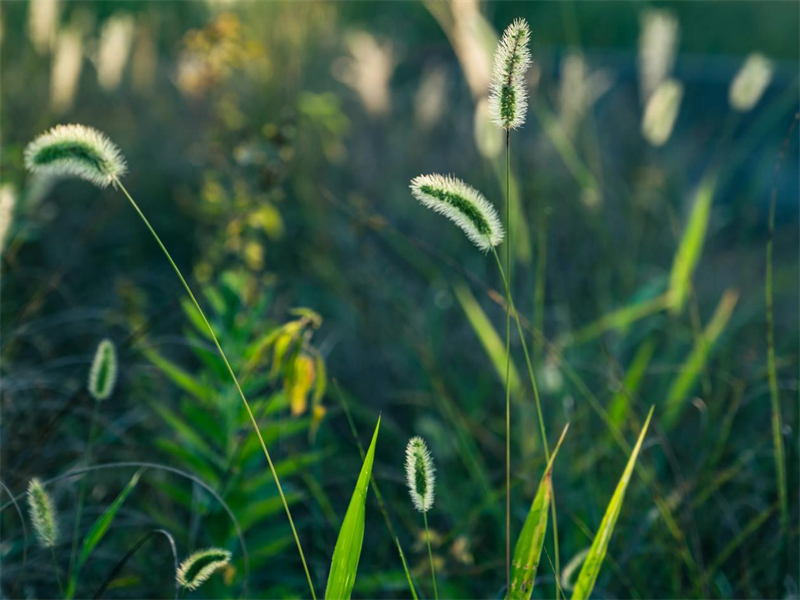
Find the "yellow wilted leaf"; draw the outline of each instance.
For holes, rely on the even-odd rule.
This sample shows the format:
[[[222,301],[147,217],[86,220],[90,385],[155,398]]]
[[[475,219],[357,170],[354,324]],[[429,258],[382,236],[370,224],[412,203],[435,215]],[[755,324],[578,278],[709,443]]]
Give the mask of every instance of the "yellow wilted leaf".
[[[294,417],[305,413],[308,406],[308,394],[315,380],[315,373],[314,362],[312,358],[306,355],[301,354],[295,359],[290,375],[286,378],[285,383],[290,401],[291,412]]]

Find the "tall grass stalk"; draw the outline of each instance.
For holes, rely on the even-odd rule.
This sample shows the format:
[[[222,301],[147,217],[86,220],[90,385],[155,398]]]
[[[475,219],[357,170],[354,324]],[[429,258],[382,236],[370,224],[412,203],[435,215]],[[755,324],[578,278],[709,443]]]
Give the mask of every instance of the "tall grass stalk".
[[[796,113],[784,141],[774,169],[768,220],[768,233],[766,249],[765,299],[766,303],[767,336],[768,352],[768,372],[771,403],[773,446],[779,498],[782,533],[788,533],[788,519],[789,515],[785,463],[785,454],[782,433],[782,418],[777,379],[777,371],[775,355],[774,327],[773,286],[773,254],[776,206],[777,200],[777,176],[783,161],[793,131],[800,117],[800,113]]]
[[[174,261],[158,235],[131,195],[119,180],[115,178],[115,183],[123,193],[154,238],[178,277],[190,299],[200,315],[233,382],[245,408],[249,419],[256,433],[276,485],[294,537],[312,596],[316,600],[315,591],[299,537],[296,530],[287,501],[272,460],[250,406],[226,355],[220,344],[214,331],[205,314],[179,268]]]

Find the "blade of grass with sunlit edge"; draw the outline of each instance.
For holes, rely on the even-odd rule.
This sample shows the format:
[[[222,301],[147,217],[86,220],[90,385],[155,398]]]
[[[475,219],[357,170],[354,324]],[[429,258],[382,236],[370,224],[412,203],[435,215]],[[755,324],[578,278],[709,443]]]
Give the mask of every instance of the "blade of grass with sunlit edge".
[[[94,523],[84,539],[79,556],[70,577],[66,594],[67,599],[74,598],[80,570],[87,560],[91,553],[104,537],[120,509],[137,484],[143,471],[141,470],[136,472],[126,486],[113,502]]]
[[[654,411],[654,406],[652,406],[644,425],[621,478],[607,508],[599,529],[581,569],[572,594],[572,600],[584,600],[588,599],[593,589],[605,557],[618,518],[620,513],[627,488]]]
[[[539,485],[515,549],[511,567],[511,588],[507,597],[513,600],[526,600],[530,598],[544,543],[547,530],[548,517],[552,493],[552,469],[554,461],[569,427],[566,425],[548,463]]]
[[[707,176],[699,185],[683,236],[681,240],[674,260],[670,277],[669,295],[672,312],[676,314],[682,311],[688,293],[691,280],[701,255],[707,230],[710,213],[716,185],[716,176]]]
[[[366,500],[371,476],[376,444],[380,425],[380,416],[354,491],[337,539],[331,563],[331,567],[325,594],[326,600],[348,600],[351,595],[355,580],[362,547],[365,525]]]
[[[678,375],[672,384],[667,394],[666,405],[663,421],[666,428],[673,426],[683,410],[686,398],[701,372],[716,341],[726,326],[738,300],[738,292],[730,289],[725,291],[719,303],[711,320],[697,340],[691,353],[681,367]]]
[[[500,380],[505,382],[506,372],[506,361],[505,346],[500,337],[474,296],[467,287],[462,284],[456,284],[454,288],[454,292],[472,327],[490,358]],[[511,361],[509,379],[512,393],[517,394],[520,388],[520,381],[516,365]]]

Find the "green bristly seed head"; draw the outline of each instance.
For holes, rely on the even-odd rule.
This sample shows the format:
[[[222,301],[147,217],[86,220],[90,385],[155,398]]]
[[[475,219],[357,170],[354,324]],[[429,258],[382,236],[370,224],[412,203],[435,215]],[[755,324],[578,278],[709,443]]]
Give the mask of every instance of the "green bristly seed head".
[[[227,565],[230,561],[232,555],[229,551],[217,548],[210,548],[204,550],[198,551],[186,558],[181,564],[176,575],[179,585],[189,590],[194,590],[201,586],[213,573]]]
[[[110,397],[116,383],[118,371],[118,365],[116,352],[114,344],[109,339],[104,339],[99,344],[94,357],[90,371],[88,381],[88,390],[92,396],[99,401],[105,400]]]
[[[406,449],[406,474],[409,491],[413,504],[418,511],[425,513],[432,507],[434,501],[435,469],[432,458],[423,439],[419,437],[414,437],[409,442]]]
[[[418,176],[411,181],[412,195],[424,205],[448,218],[464,231],[469,239],[480,249],[485,252],[503,240],[503,229],[495,209],[481,193],[455,177],[434,174]]]
[[[57,518],[52,500],[38,479],[35,478],[30,481],[27,492],[28,496],[29,513],[37,539],[42,546],[47,547],[52,547],[56,545],[58,537],[58,529]]]
[[[126,171],[125,161],[119,149],[103,134],[94,129],[80,125],[58,125],[37,138],[28,145],[25,151],[25,165],[30,171],[59,176],[74,176],[90,182],[100,187],[105,187],[120,178]]]
[[[530,39],[530,29],[525,19],[516,19],[505,31],[496,49],[489,98],[489,106],[492,122],[506,130],[515,129],[524,124],[527,110],[527,90],[525,84],[525,74],[531,63],[530,53],[528,46]]]

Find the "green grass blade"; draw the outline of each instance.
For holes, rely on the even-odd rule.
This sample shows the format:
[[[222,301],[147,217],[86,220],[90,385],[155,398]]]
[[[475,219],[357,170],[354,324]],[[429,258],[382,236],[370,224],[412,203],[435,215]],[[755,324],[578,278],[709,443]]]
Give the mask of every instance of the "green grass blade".
[[[716,341],[726,326],[738,300],[738,292],[728,289],[723,295],[711,320],[697,340],[691,353],[680,369],[667,394],[665,413],[663,419],[664,426],[668,428],[674,425],[683,409],[687,396],[705,365],[709,354],[713,348]]]
[[[136,472],[124,489],[113,502],[94,523],[84,539],[79,557],[71,574],[66,594],[67,599],[73,598],[77,584],[79,572],[91,553],[104,537],[120,509],[139,481],[142,470]]]
[[[506,372],[506,360],[505,345],[490,321],[470,290],[464,284],[456,284],[454,288],[454,292],[466,315],[471,325],[488,355],[500,380],[505,382]],[[509,382],[513,394],[518,394],[520,387],[520,380],[517,369],[512,361],[510,367]]]
[[[552,493],[552,466],[559,449],[570,425],[566,425],[562,433],[561,437],[551,456],[539,485],[521,533],[516,545],[511,567],[511,586],[507,597],[513,600],[526,600],[530,598],[544,543],[547,530],[548,517]]]
[[[618,518],[621,510],[625,494],[639,453],[655,408],[651,407],[649,414],[621,478],[607,508],[599,529],[581,569],[572,594],[572,600],[585,600],[589,598],[595,584],[603,562]]]
[[[348,600],[351,595],[355,580],[362,547],[365,525],[366,500],[371,476],[376,444],[380,425],[380,416],[377,425],[346,514],[339,532],[331,563],[331,567],[325,595],[326,600]]]
[[[625,375],[622,387],[614,396],[609,404],[608,415],[611,422],[616,428],[622,428],[627,418],[629,411],[630,399],[638,393],[639,387],[655,350],[655,340],[649,339],[642,343],[638,349]]]
[[[673,263],[670,279],[669,297],[673,314],[681,312],[688,294],[690,283],[701,254],[706,234],[717,179],[713,176],[707,176],[701,183],[696,193],[693,206],[686,227]]]

